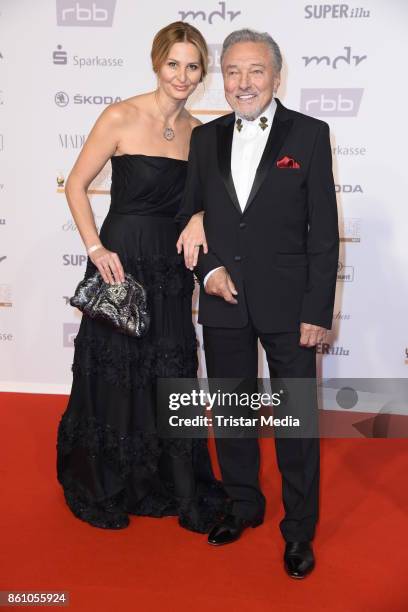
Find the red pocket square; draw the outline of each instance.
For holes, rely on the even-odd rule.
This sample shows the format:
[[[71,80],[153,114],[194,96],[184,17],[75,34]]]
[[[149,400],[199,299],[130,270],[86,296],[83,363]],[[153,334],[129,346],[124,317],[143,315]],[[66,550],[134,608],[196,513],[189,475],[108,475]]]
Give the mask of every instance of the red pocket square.
[[[278,160],[276,164],[278,168],[291,168],[298,169],[300,168],[300,164],[293,158],[288,156],[285,156]]]

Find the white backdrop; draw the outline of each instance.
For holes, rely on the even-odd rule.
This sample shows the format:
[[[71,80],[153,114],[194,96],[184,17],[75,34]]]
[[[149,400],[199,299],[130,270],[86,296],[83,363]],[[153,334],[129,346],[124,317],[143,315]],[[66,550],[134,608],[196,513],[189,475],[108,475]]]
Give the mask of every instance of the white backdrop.
[[[406,82],[404,61],[408,47],[406,32],[408,5],[404,0],[362,0],[358,2],[313,4],[298,0],[225,0],[159,0],[151,4],[126,0],[0,0],[0,390],[66,393],[70,390],[73,343],[80,315],[67,302],[85,271],[85,251],[72,220],[63,192],[63,184],[90,128],[107,103],[155,88],[149,57],[153,36],[162,26],[181,18],[199,27],[211,47],[211,74],[188,103],[193,113],[205,122],[227,109],[219,66],[219,51],[223,38],[232,30],[247,27],[270,32],[280,45],[284,56],[284,72],[279,97],[286,106],[323,118],[330,124],[342,239],[334,325],[328,346],[319,347],[323,375],[333,377],[406,377],[408,358],[408,337],[406,321],[408,255],[405,238],[408,223],[406,154]],[[109,164],[95,182],[90,197],[98,226],[102,223],[109,206]],[[262,354],[261,370],[266,372]]]

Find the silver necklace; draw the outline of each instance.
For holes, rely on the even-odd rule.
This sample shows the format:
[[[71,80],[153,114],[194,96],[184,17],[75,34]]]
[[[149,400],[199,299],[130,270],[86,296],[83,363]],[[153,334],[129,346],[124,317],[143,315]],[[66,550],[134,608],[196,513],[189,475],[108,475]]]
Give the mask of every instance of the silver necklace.
[[[164,128],[163,133],[163,137],[168,141],[172,141],[175,137],[175,133],[173,129],[168,126]],[[164,114],[159,104],[157,97],[157,90],[155,93],[155,99],[160,112],[164,119],[164,123],[166,120]]]

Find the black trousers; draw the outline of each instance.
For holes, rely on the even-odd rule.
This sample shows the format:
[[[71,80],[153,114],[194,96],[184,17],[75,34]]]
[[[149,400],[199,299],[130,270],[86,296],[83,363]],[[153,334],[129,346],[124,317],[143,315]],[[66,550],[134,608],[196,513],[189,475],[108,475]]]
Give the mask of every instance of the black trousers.
[[[259,339],[266,353],[271,378],[303,378],[316,379],[316,347],[308,348],[299,346],[300,333],[280,333],[266,334],[258,332],[251,322],[244,328],[225,328],[203,327],[203,334],[208,378],[237,378],[256,379],[258,367],[257,339]],[[279,526],[285,541],[312,540],[318,518],[319,498],[319,476],[320,442],[318,437],[302,438],[275,437],[277,460],[282,479],[282,496],[285,515]],[[232,502],[232,514],[251,520],[263,517],[265,510],[265,500],[260,487],[259,478],[260,452],[257,438],[244,438],[216,437],[217,453],[225,489]],[[312,400],[313,408],[317,412],[317,400]]]

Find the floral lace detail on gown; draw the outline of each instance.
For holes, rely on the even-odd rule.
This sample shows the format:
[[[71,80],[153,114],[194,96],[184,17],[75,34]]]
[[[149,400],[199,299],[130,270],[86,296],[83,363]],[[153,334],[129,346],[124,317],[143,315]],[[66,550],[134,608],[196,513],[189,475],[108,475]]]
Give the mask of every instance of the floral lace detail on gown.
[[[192,321],[191,300],[195,281],[175,249],[178,233],[174,218],[179,206],[185,179],[186,165],[183,161],[135,155],[112,158],[112,205],[101,229],[101,242],[109,249],[118,253],[125,271],[131,273],[145,287],[152,321],[148,334],[142,338],[133,338],[114,332],[107,325],[83,316],[76,340],[72,369],[73,381],[69,402],[58,428],[57,451],[57,473],[68,505],[75,516],[95,526],[113,529],[126,527],[132,514],[142,516],[178,516],[180,526],[205,534],[225,509],[226,499],[222,486],[214,479],[206,439],[165,439],[157,437],[157,428],[156,378],[195,378],[197,373],[197,343]],[[95,266],[88,260],[85,276],[95,273]]]

